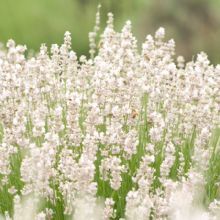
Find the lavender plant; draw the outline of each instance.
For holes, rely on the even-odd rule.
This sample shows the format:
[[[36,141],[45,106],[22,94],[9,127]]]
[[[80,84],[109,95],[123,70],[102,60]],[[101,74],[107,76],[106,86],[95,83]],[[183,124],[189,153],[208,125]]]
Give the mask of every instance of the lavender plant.
[[[78,59],[75,52],[71,50],[71,37],[69,32],[65,32],[64,43],[60,46],[55,44],[49,49],[43,44],[38,54],[28,59],[24,54],[27,47],[15,44],[14,40],[9,40],[6,48],[0,50],[0,200],[1,219],[25,219],[48,220],[52,219],[97,220],[124,219],[128,220],[167,219],[175,220],[196,219],[212,220],[220,218],[219,184],[220,180],[220,65],[215,66],[211,65],[205,53],[198,54],[195,60],[185,63],[183,57],[175,57],[175,44],[173,40],[165,41],[165,29],[159,28],[154,37],[148,34],[140,52],[137,48],[137,42],[131,31],[131,22],[127,22],[121,32],[115,32],[113,24],[113,15],[109,14],[107,25],[97,46],[96,42],[99,20],[97,13],[96,26],[90,35],[91,59],[82,56]]]

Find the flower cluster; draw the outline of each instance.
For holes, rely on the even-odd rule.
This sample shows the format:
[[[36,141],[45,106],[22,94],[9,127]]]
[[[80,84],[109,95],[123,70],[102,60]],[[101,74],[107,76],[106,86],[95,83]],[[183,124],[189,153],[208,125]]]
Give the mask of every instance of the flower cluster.
[[[220,175],[220,65],[214,66],[210,64],[206,54],[201,52],[194,61],[186,63],[182,57],[175,58],[175,44],[173,40],[165,41],[165,29],[159,28],[154,37],[148,34],[140,52],[137,47],[137,42],[131,31],[131,22],[127,22],[121,32],[115,32],[113,22],[113,15],[109,14],[107,26],[100,38],[99,46],[95,46],[99,20],[98,12],[95,30],[90,34],[91,58],[82,56],[78,59],[75,52],[71,50],[71,36],[69,32],[65,32],[64,43],[60,46],[53,44],[49,50],[44,44],[37,55],[29,57],[25,56],[26,46],[16,45],[13,40],[9,40],[6,48],[0,50],[0,211],[5,219],[20,219],[24,214],[26,219],[99,219],[137,219],[141,220],[154,219],[158,220],[167,219],[199,219],[212,220],[220,218],[220,193],[219,189]],[[27,213],[23,209],[28,209],[31,213]],[[30,201],[29,196],[35,198]]]

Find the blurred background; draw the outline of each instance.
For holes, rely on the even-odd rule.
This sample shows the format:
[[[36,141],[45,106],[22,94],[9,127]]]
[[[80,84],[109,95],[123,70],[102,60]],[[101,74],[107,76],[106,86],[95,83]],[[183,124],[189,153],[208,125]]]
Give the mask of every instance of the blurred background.
[[[183,55],[187,61],[193,59],[196,54],[201,51],[208,53],[210,60],[215,64],[220,62],[220,0],[98,0],[4,0],[0,0],[0,42],[6,43],[7,39],[12,38],[19,44],[25,44],[31,49],[38,50],[41,43],[45,43],[49,45],[53,43],[62,43],[64,31],[69,30],[72,34],[73,49],[79,55],[83,54],[88,55],[88,32],[92,31],[95,21],[95,15],[98,3],[102,3],[101,13],[102,31],[105,25],[107,14],[110,11],[114,13],[116,30],[120,30],[127,19],[132,21],[134,35],[138,38],[140,47],[147,34],[153,34],[161,26],[166,27],[167,39],[174,38],[176,45],[176,50],[178,55]]]

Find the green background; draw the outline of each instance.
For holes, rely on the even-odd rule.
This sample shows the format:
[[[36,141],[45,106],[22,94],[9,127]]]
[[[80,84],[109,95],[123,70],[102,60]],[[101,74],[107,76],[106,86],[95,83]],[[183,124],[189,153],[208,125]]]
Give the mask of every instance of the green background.
[[[63,35],[66,30],[72,32],[72,38],[73,48],[79,55],[83,54],[88,55],[88,32],[93,30],[96,10],[98,3],[102,3],[101,15],[102,31],[105,25],[107,14],[110,11],[114,13],[116,30],[120,30],[127,19],[132,21],[134,34],[142,43],[147,34],[153,34],[158,27],[163,26],[166,28],[167,38],[173,38],[176,42],[177,54],[186,56],[186,60],[191,60],[198,51],[205,51],[209,56],[212,62],[220,64],[220,0],[104,0],[100,1],[96,0],[0,0],[0,42],[5,43],[9,38],[13,38],[18,44],[25,44],[31,49],[38,50],[41,43],[45,43],[49,45],[53,43],[62,43]]]

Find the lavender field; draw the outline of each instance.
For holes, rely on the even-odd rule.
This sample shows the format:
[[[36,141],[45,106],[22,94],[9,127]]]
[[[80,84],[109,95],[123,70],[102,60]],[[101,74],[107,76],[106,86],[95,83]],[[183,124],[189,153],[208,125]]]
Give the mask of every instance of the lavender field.
[[[96,23],[93,32],[89,33],[90,57],[83,56],[77,57],[71,46],[71,33],[65,32],[63,45],[54,44],[49,47],[43,44],[38,53],[31,56],[25,46],[18,45],[11,39],[0,50],[0,219],[29,220],[112,220],[216,220],[220,218],[220,65],[212,65],[204,52],[199,53],[191,62],[185,62],[183,57],[175,54],[175,43],[173,39],[166,40],[164,28],[159,28],[153,37],[148,34],[140,52],[137,46],[137,41],[132,32],[131,22],[127,21],[120,33],[114,30],[113,15],[109,13],[105,30],[102,34],[98,34],[100,21],[98,10],[96,17]]]

